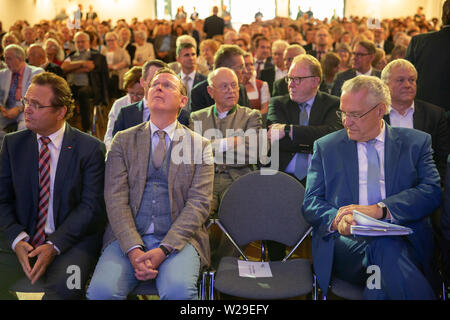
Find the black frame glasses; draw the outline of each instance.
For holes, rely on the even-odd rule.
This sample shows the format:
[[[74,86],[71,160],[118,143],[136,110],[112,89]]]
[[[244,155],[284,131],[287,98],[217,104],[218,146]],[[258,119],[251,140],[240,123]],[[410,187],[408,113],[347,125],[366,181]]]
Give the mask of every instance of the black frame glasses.
[[[292,80],[296,86],[301,84],[302,80],[304,79],[317,77],[318,76],[313,76],[297,77],[292,77],[286,76],[285,79],[286,83],[289,85]]]
[[[366,115],[376,108],[381,103],[378,103],[368,111],[361,115],[357,115],[347,114],[344,112],[340,110],[337,110],[336,113],[340,120],[341,118],[342,122],[346,117],[355,121],[359,120]]]
[[[23,98],[22,97],[21,102],[23,107],[30,107],[35,110],[38,110],[46,108],[55,108],[60,106],[49,105],[47,106],[40,105],[38,102],[31,102],[27,100],[29,99]]]

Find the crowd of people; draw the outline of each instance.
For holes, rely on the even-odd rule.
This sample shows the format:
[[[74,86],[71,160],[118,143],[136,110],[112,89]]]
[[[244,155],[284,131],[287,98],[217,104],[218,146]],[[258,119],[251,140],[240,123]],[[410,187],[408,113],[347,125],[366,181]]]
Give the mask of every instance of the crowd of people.
[[[45,279],[46,299],[85,297],[84,289],[68,290],[63,279],[66,266],[76,261],[83,270],[82,289],[92,274],[87,295],[89,299],[126,298],[140,280],[156,279],[160,297],[166,299],[193,299],[197,297],[197,276],[204,266],[218,267],[221,256],[237,254],[224,236],[206,231],[206,219],[217,216],[221,197],[235,180],[262,165],[248,156],[252,146],[244,132],[266,130],[269,142],[279,148],[279,169],[305,185],[304,217],[314,227],[312,252],[315,272],[324,295],[333,276],[363,286],[368,265],[381,265],[383,288],[363,291],[367,299],[436,299],[441,277],[447,276],[450,265],[450,208],[443,206],[442,223],[432,229],[429,219],[450,197],[445,188],[448,179],[447,158],[450,152],[449,91],[446,71],[449,66],[450,1],[444,2],[442,22],[435,18],[428,20],[420,7],[414,16],[383,20],[361,17],[315,19],[312,13],[299,14],[296,20],[280,17],[263,21],[260,15],[235,31],[229,11],[219,18],[219,8],[214,7],[211,16],[203,20],[180,7],[174,20],[142,19],[103,20],[92,10],[79,16],[79,26],[64,15],[32,25],[19,19],[6,31],[0,30],[0,139],[2,143],[0,179],[0,234],[4,239],[5,253],[0,253],[8,267],[8,279],[0,275],[0,298],[8,298],[7,287],[24,273],[32,282]],[[369,216],[410,227],[415,232],[407,237],[354,238],[350,235],[353,209]],[[190,143],[198,139],[204,159],[201,165],[179,166],[170,161],[171,151],[176,149],[179,130]],[[66,121],[73,115],[81,118],[80,130],[91,134],[92,105],[103,104],[110,110],[104,143],[71,127]],[[267,240],[269,260],[281,260],[286,255],[285,245]],[[244,151],[244,161],[228,163],[227,153]],[[440,249],[439,267],[433,254],[434,242]],[[214,130],[219,135],[205,139],[208,130]],[[437,65],[432,74],[426,70],[430,64]],[[36,159],[34,167],[25,163]]]

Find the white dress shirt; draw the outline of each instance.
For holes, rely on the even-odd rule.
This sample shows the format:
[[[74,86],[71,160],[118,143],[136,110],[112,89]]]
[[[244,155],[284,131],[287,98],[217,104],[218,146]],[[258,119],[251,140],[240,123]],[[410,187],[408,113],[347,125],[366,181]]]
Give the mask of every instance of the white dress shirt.
[[[414,104],[414,101],[411,106],[407,109],[404,115],[402,115],[396,110],[391,106],[389,115],[390,123],[391,126],[397,127],[414,128],[413,124]]]
[[[276,65],[275,67],[275,77],[274,81],[278,80],[285,77],[287,74],[287,70],[283,70],[279,69]]]
[[[194,69],[194,71],[187,75],[182,71],[180,72],[181,78],[186,87],[188,96],[189,97],[194,82],[195,76],[196,71]],[[186,75],[189,79],[185,81]]]
[[[119,112],[121,108],[130,104],[131,104],[131,99],[129,95],[128,94],[116,100],[112,106],[110,111],[108,115],[108,120],[107,129],[104,137],[104,141],[107,151],[109,151],[113,137],[112,136],[113,131],[115,122],[117,119]]]
[[[62,127],[58,130],[52,134],[47,137],[52,141],[48,145],[50,153],[51,158],[50,167],[50,195],[46,221],[45,226],[45,234],[47,235],[51,234],[55,231],[54,218],[53,208],[54,190],[54,183],[56,174],[57,166],[62,144],[66,125],[65,122]],[[12,243],[12,247],[13,251],[18,242],[22,240],[29,241],[29,235],[25,232],[21,232]],[[42,136],[38,134],[36,134],[38,144],[38,148],[39,152],[42,144],[40,140]],[[59,254],[59,249],[55,247]]]

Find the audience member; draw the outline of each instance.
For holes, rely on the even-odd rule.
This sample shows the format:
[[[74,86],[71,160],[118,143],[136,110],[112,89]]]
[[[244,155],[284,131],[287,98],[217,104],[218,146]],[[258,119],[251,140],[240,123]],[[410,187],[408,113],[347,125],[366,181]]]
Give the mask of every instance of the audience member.
[[[250,103],[250,108],[260,110],[262,116],[264,117],[267,115],[269,102],[270,98],[270,94],[268,84],[262,80],[256,79],[256,73],[254,67],[253,56],[249,53],[245,53],[244,56],[245,70],[243,74],[243,81],[242,83],[245,87]]]
[[[296,56],[303,54],[307,54],[306,53],[305,49],[301,46],[297,44],[293,44],[286,48],[285,52],[284,53],[284,61],[286,68],[287,72],[290,69],[292,62]],[[277,80],[273,83],[272,96],[272,97],[285,95],[288,94],[288,86],[286,80],[286,78],[282,78]]]
[[[389,88],[379,79],[372,76],[358,76],[344,83],[339,113],[345,129],[335,132],[316,141],[306,184],[306,191],[303,206],[304,217],[313,227],[313,263],[319,286],[326,296],[331,278],[338,278],[364,288],[364,299],[434,299],[435,295],[430,280],[435,276],[432,269],[433,249],[432,232],[428,217],[440,205],[441,195],[438,172],[433,162],[430,136],[420,131],[407,128],[390,127],[382,120],[390,104]],[[395,236],[365,237],[351,236],[351,226],[356,224],[352,216],[354,209],[375,219],[386,220],[412,229],[413,233],[403,237]],[[381,286],[367,286],[368,267],[378,265]]]
[[[150,115],[150,120],[118,134],[114,139],[106,161],[105,182],[105,200],[109,221],[104,238],[104,248],[87,291],[87,299],[124,299],[140,281],[156,278],[156,286],[161,299],[198,299],[197,281],[202,267],[210,264],[210,254],[208,236],[205,223],[209,215],[213,186],[214,170],[210,142],[177,122],[178,113],[187,103],[186,89],[179,78],[171,69],[166,68],[157,72],[151,83],[147,98]],[[197,152],[184,153],[181,165],[179,150],[195,150],[193,146],[197,146]]]
[[[28,47],[27,54],[28,63],[33,66],[42,68],[44,71],[51,72],[61,77],[64,77],[61,67],[56,64],[49,62],[47,59],[46,53],[42,46],[38,44],[33,44]]]
[[[105,158],[105,147],[100,141],[73,128],[66,122],[74,108],[71,91],[65,80],[51,73],[41,73],[33,78],[24,98],[26,129],[6,136],[1,147],[0,186],[0,231],[0,296],[4,299],[10,298],[8,290],[11,284],[26,276],[33,285],[39,280],[43,286],[45,299],[83,299],[85,286],[99,256],[104,225],[106,219],[103,195]],[[79,267],[79,284],[75,289],[67,285],[68,268],[75,265]]]

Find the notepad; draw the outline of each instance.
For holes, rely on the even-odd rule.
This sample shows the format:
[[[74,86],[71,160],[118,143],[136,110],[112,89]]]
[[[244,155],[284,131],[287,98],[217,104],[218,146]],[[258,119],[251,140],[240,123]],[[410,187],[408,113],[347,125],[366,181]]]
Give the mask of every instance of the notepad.
[[[270,266],[268,262],[255,262],[238,260],[239,277],[244,277],[257,278],[268,277],[272,277],[272,274]]]
[[[358,224],[350,227],[350,231],[352,235],[371,236],[387,236],[408,235],[413,233],[412,229],[402,226],[393,224],[375,219],[360,212],[356,210],[353,210],[353,220]]]

